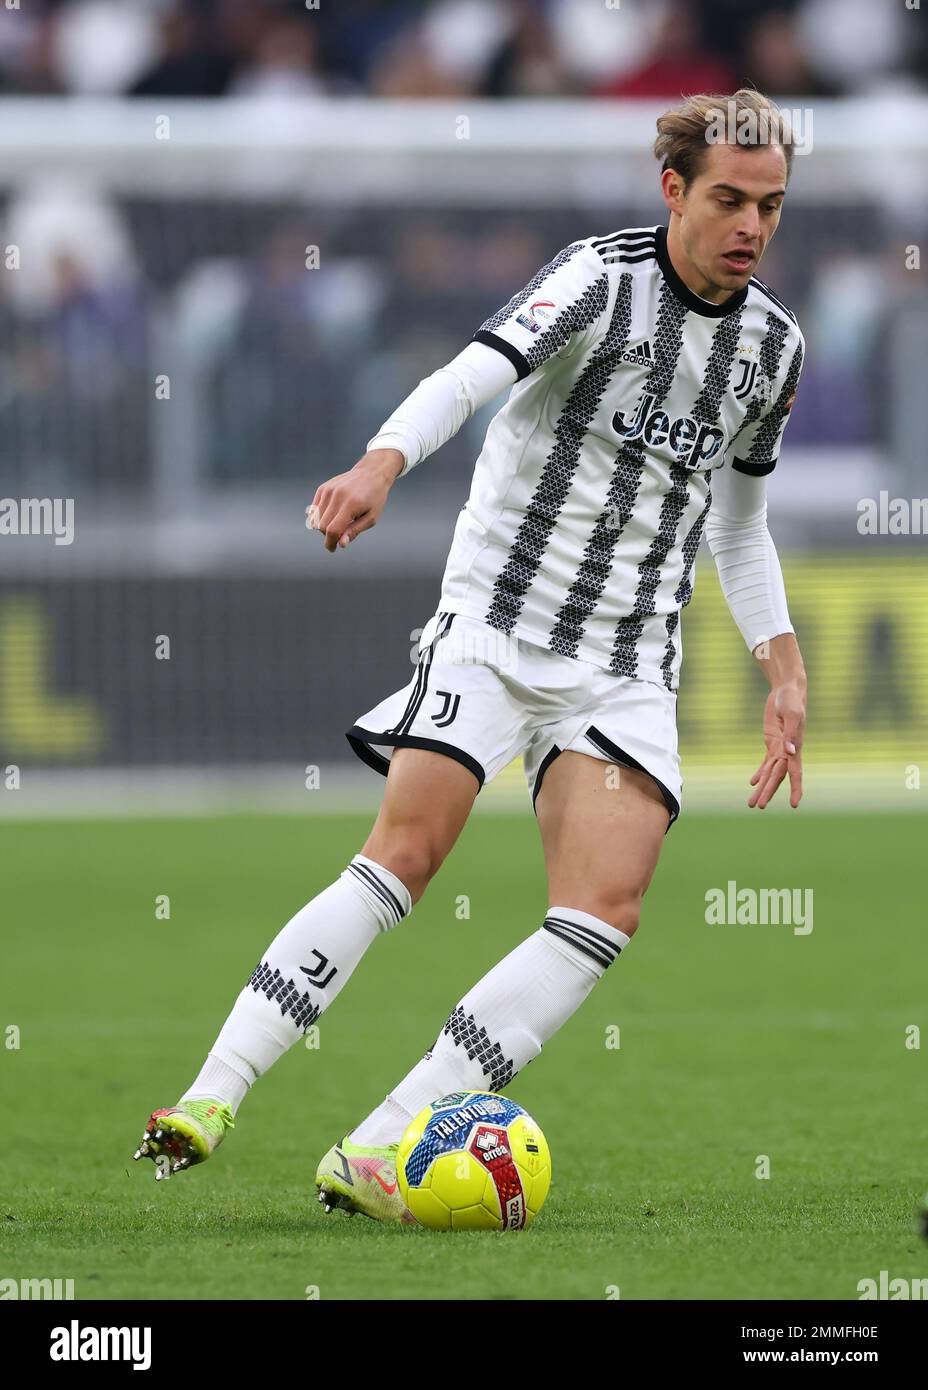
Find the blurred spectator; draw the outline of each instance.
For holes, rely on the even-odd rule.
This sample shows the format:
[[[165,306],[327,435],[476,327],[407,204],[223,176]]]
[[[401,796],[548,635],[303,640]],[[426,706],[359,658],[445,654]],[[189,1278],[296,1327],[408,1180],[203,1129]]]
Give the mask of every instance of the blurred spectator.
[[[334,85],[320,69],[318,31],[313,29],[312,16],[307,12],[304,17],[287,17],[271,22],[260,39],[253,62],[240,71],[228,88],[233,95],[281,98],[325,95]]]
[[[481,86],[494,54],[512,33],[517,21],[517,0],[435,0],[423,14],[420,29],[431,62],[463,91],[477,91]],[[536,5],[529,0],[528,9],[536,28],[543,26],[543,18]]]
[[[769,13],[782,13],[791,18],[801,0],[754,0],[749,5],[743,0],[694,0],[693,8],[698,11],[712,51],[733,70],[740,70],[748,33],[755,23]]]
[[[545,98],[580,90],[580,85],[564,67],[546,16],[539,13],[532,0],[517,0],[510,5],[511,29],[489,63],[482,87],[482,94],[490,96],[523,96]]]
[[[338,0],[334,5],[321,0],[319,12],[309,12],[321,29],[325,67],[333,73],[348,79],[358,87],[365,88],[371,67],[384,47],[400,35],[410,40],[420,16],[428,8],[424,0]]]
[[[797,13],[797,43],[806,54],[815,55],[815,61],[822,72],[844,91],[863,90],[878,82],[882,75],[893,70],[903,61],[907,22],[912,16],[903,3],[898,5],[876,3],[872,0],[804,0]]]
[[[643,66],[599,85],[596,94],[610,97],[677,98],[683,93],[732,91],[735,85],[733,71],[706,45],[699,16],[684,4],[674,4],[665,14],[652,51]]]
[[[591,4],[586,0],[551,0],[549,16],[555,43],[566,69],[582,91],[592,91],[601,83],[616,81],[640,68],[649,59],[668,10],[668,0],[650,0],[645,4],[627,2],[618,6],[611,6],[604,3]]]
[[[81,277],[100,290],[137,281],[137,267],[123,214],[110,199],[86,180],[50,172],[12,191],[7,204],[1,241],[30,249],[16,274],[10,281],[10,295],[18,309],[30,314],[45,314],[60,302],[62,257],[79,267]]]
[[[31,249],[17,275],[8,277],[9,301],[0,319],[0,330],[7,339],[0,410],[0,464],[5,475],[38,492],[84,478],[114,485],[136,484],[144,478],[148,464],[149,433],[138,428],[148,417],[154,375],[147,355],[148,307],[121,216],[110,203],[87,188],[73,189],[59,181],[38,183],[14,195],[7,212],[5,240]]]
[[[67,89],[57,74],[54,50],[56,29],[40,5],[14,10],[9,9],[0,1],[0,93],[49,94]]]
[[[217,96],[227,91],[236,63],[235,58],[214,40],[204,17],[190,8],[181,5],[162,16],[158,56],[133,85],[131,93],[140,96]]]
[[[116,395],[125,381],[126,372],[140,369],[143,363],[144,331],[143,310],[137,284],[116,279],[95,285],[85,266],[68,250],[54,256],[52,271],[54,279],[53,302],[45,321],[46,340],[54,350],[61,385],[76,395],[90,400],[105,401]]]
[[[801,44],[794,19],[784,11],[775,10],[756,19],[746,37],[740,82],[749,83],[764,92],[775,93],[778,98],[835,96],[840,94],[841,88],[820,74]]]
[[[339,429],[339,412],[332,409],[351,343],[340,344],[337,334],[329,334],[321,302],[327,293],[323,274],[307,270],[304,232],[298,227],[278,227],[246,271],[245,292],[235,328],[217,362],[213,378],[214,423],[209,435],[212,476],[223,479],[265,477],[306,476],[312,458],[326,460],[332,456]]]
[[[59,76],[65,88],[76,93],[96,94],[119,93],[129,88],[151,60],[157,44],[157,20],[150,8],[117,0],[74,0],[57,11],[51,43]]]
[[[372,96],[396,99],[411,99],[448,98],[466,93],[468,87],[449,72],[443,71],[432,55],[424,35],[417,30],[396,38],[385,44],[373,55],[368,75],[368,90]]]

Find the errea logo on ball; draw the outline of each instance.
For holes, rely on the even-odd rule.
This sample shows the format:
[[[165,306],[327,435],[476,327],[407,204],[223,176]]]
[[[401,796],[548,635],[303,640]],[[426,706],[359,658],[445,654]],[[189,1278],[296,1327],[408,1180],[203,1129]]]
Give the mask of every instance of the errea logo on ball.
[[[653,409],[655,395],[645,393],[641,397],[632,417],[627,422],[625,412],[616,411],[612,418],[612,427],[620,437],[628,442],[640,438],[650,448],[658,449],[666,444],[674,462],[695,471],[704,470],[704,466],[719,454],[725,440],[725,432],[718,426],[698,423],[693,417],[681,416],[672,421],[667,413],[660,409]]]
[[[505,1131],[480,1127],[473,1142],[473,1148],[476,1157],[488,1165],[492,1160],[503,1159],[511,1159],[511,1153],[506,1142]]]

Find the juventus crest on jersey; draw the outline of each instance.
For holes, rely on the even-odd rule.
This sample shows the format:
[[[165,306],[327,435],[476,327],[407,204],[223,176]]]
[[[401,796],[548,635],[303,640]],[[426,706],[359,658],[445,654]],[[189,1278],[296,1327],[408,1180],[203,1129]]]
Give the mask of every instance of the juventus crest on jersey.
[[[695,295],[674,271],[666,248],[666,229],[660,225],[577,241],[564,249],[474,335],[512,360],[520,379],[489,427],[466,505],[458,519],[441,587],[440,609],[481,618],[492,626],[620,674],[677,688],[681,659],[680,612],[692,595],[695,556],[711,501],[710,472],[723,464],[757,476],[773,470],[800,373],[804,343],[793,314],[757,278],[718,306]]]

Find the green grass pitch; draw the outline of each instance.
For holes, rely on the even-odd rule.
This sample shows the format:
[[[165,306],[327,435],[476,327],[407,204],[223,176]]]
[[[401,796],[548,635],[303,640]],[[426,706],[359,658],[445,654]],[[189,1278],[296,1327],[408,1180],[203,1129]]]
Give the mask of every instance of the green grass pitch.
[[[338,874],[366,837],[369,816],[14,823],[3,826],[4,961],[0,1013],[4,1144],[0,1173],[0,1276],[74,1278],[76,1298],[143,1298],[328,1299],[600,1299],[857,1298],[861,1278],[928,1276],[928,1247],[914,1231],[915,1206],[928,1183],[925,1050],[906,1047],[906,1028],[925,1024],[922,818],[906,814],[685,815],[669,835],[635,942],[575,1016],[507,1092],[534,1113],[553,1149],[553,1189],[537,1225],[520,1235],[440,1235],[321,1213],[311,1183],[319,1155],[373,1106],[429,1045],[461,993],[541,921],[546,905],[543,863],[533,816],[477,814],[409,922],[377,942],[320,1026],[319,1049],[294,1048],[244,1102],[236,1130],[211,1163],[156,1186],[153,1165],[130,1160],[149,1110],[173,1102],[189,1081],[263,948],[290,914]],[[706,925],[704,893],[735,878],[739,886],[812,888],[815,928],[803,937],[784,926]],[[171,919],[156,921],[155,900],[169,895]],[[757,1156],[769,1156],[770,1179],[755,1177]],[[459,916],[459,895],[469,897],[470,918]],[[605,1045],[617,1025],[620,1047]]]

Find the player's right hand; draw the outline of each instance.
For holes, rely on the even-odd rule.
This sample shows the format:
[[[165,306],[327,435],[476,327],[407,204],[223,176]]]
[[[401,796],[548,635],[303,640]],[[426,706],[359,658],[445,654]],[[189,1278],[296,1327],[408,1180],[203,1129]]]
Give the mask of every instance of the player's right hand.
[[[326,551],[333,552],[337,548],[345,548],[359,534],[375,525],[385,505],[390,488],[405,464],[404,456],[397,449],[374,449],[364,455],[349,472],[338,475],[320,485],[307,511],[307,528],[323,532]]]

